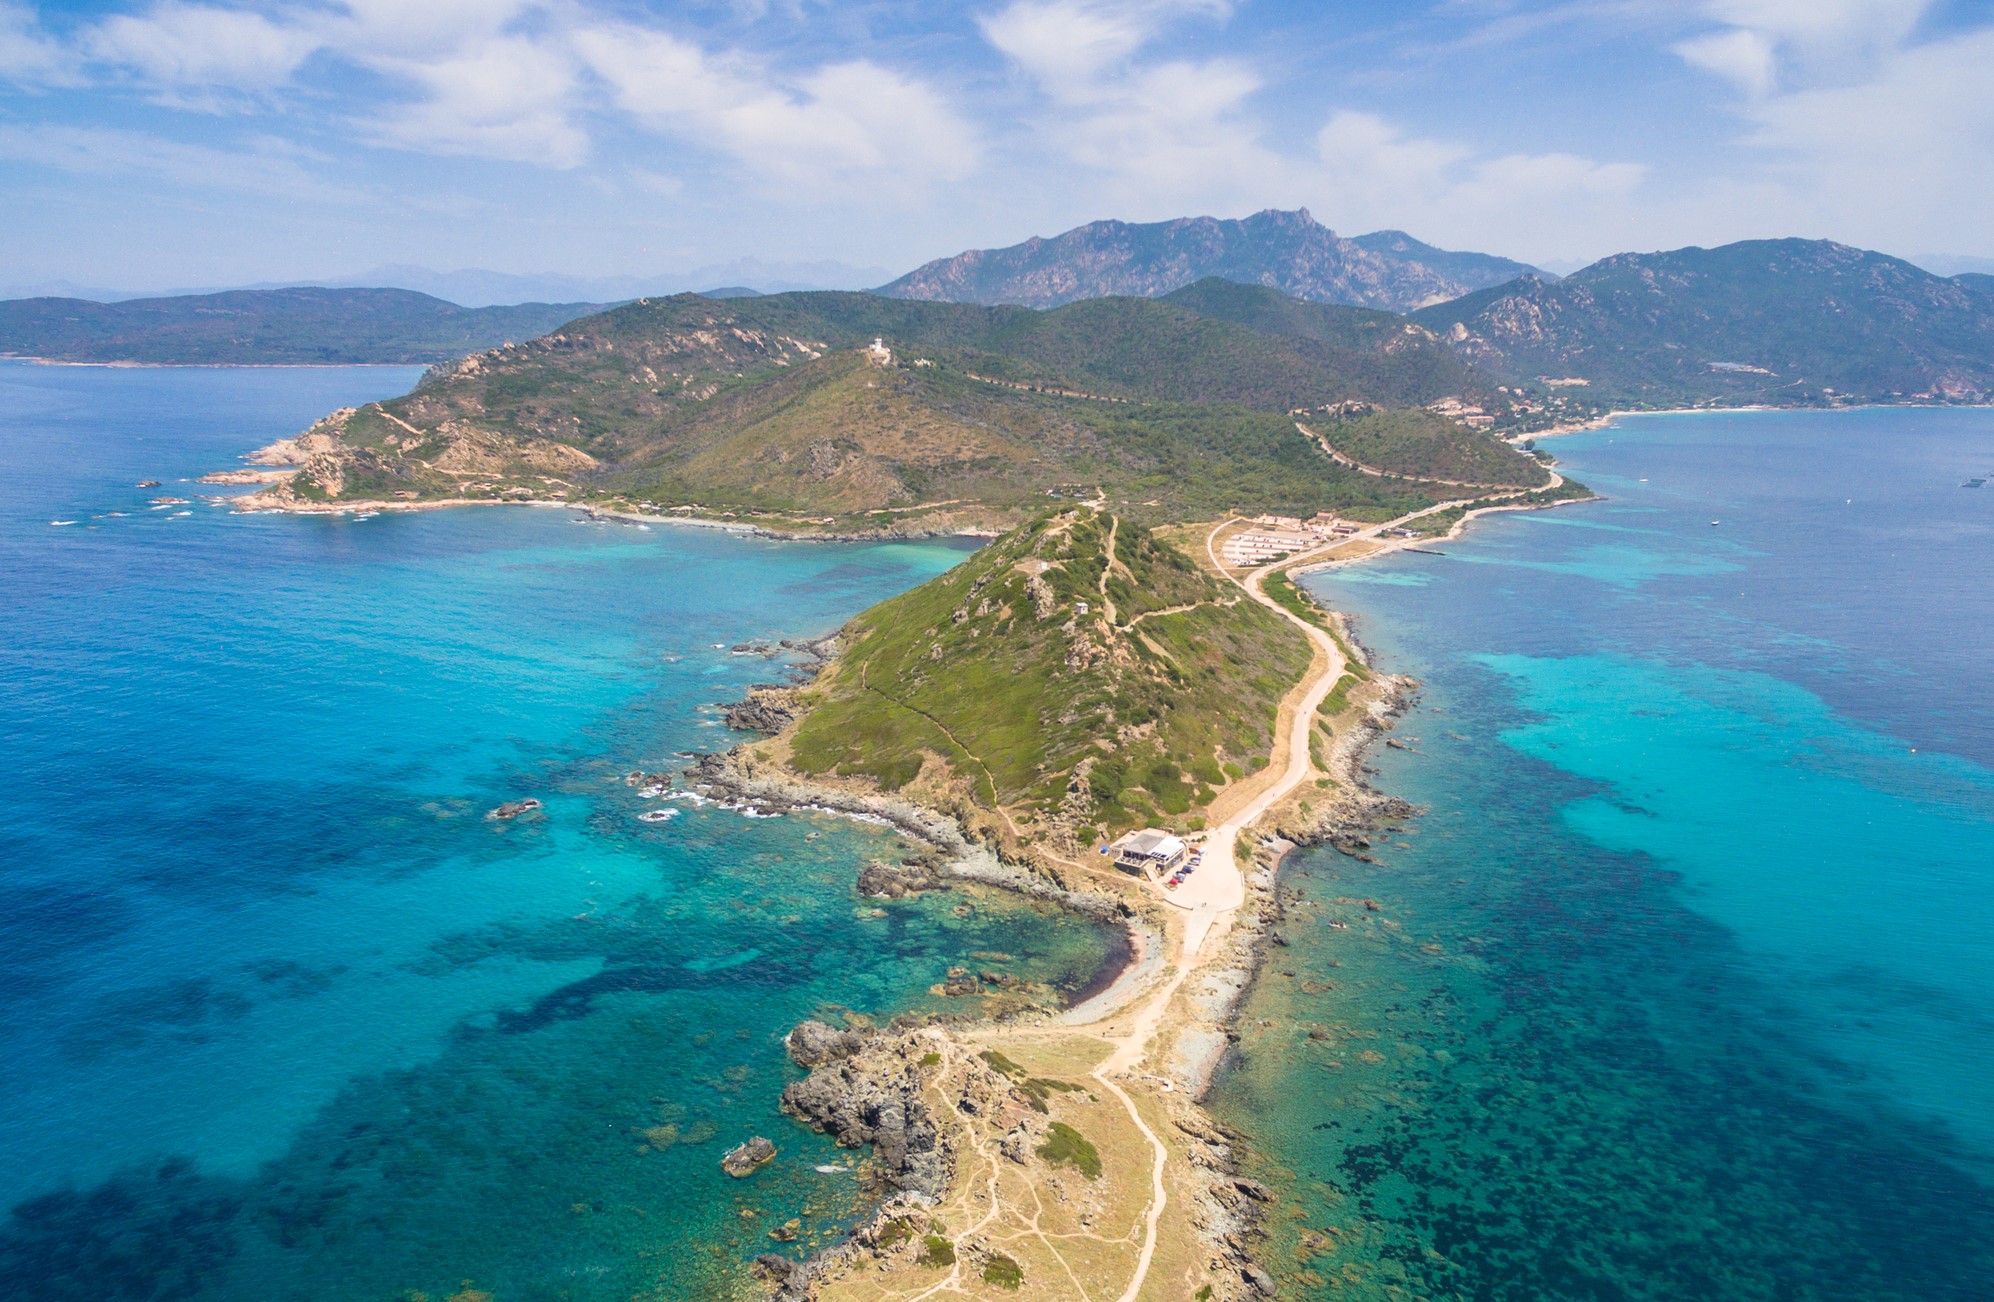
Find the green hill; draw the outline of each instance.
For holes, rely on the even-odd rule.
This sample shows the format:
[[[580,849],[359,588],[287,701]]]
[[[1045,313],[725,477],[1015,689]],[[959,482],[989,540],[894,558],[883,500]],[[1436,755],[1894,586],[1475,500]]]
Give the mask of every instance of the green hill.
[[[1994,393],[1994,298],[1959,279],[1939,278],[1897,259],[1824,241],[1775,240],[1607,258],[1552,285],[1528,278],[1417,312],[1412,319],[1449,338],[1464,357],[1512,379],[1579,378],[1594,399],[1648,404],[1938,400],[1984,401]]]
[[[555,494],[770,516],[787,525],[879,528],[881,512],[914,514],[929,506],[995,526],[1016,523],[1052,495],[1102,496],[1150,519],[1213,516],[1237,506],[1382,518],[1435,501],[1433,487],[1373,478],[1335,464],[1296,429],[1287,411],[1341,401],[1422,402],[1474,377],[1428,333],[1373,313],[1275,333],[1167,301],[1100,299],[1049,312],[894,300],[863,294],[807,293],[718,301],[691,295],[640,301],[576,322],[542,339],[480,353],[431,372],[411,395],[332,416],[299,441],[307,472],[289,490],[307,502]],[[1476,434],[1491,458],[1533,464],[1498,441]],[[870,353],[874,338],[886,340],[891,358]],[[1427,358],[1421,366],[1400,365],[1407,352]]]
[[[867,777],[888,790],[954,788],[984,808],[1007,807],[1025,832],[1049,827],[1114,829],[1180,819],[1267,753],[1279,699],[1309,666],[1310,646],[1290,625],[1131,521],[1081,507],[1042,516],[988,546],[943,576],[868,610],[847,626],[838,666],[806,693],[807,712],[789,740],[790,765],[807,774]]]
[[[417,292],[392,289],[299,288],[229,292],[104,303],[67,298],[34,298],[0,302],[0,354],[73,362],[175,364],[342,364],[433,363],[509,342],[534,338],[599,307],[592,304],[529,304],[469,309]]]
[[[1529,458],[1517,456],[1510,447],[1449,419],[1421,409],[1382,409],[1362,404],[1349,404],[1303,417],[1307,427],[1337,453],[1371,469],[1413,478],[1427,478],[1473,486],[1535,488],[1548,482],[1544,466]]]

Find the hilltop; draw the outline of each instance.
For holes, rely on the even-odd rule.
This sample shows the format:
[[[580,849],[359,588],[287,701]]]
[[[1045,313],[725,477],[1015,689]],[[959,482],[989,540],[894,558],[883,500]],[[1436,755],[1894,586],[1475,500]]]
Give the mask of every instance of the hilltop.
[[[334,414],[269,457],[303,465],[304,474],[262,505],[549,495],[757,517],[780,528],[1009,527],[1054,496],[1100,497],[1156,519],[1212,516],[1243,502],[1300,515],[1325,510],[1376,520],[1433,502],[1439,489],[1412,479],[1369,476],[1335,462],[1296,428],[1290,412],[1357,400],[1394,407],[1495,391],[1428,331],[1384,314],[1304,305],[1304,322],[1278,332],[1245,325],[1259,310],[1223,286],[1204,285],[1183,302],[1101,299],[1046,312],[817,292],[721,300],[689,295],[638,302],[573,323],[546,338],[487,351],[433,370],[409,396]],[[1533,460],[1479,433],[1490,457],[1539,476]],[[1408,424],[1455,427],[1443,417],[1419,411]]]
[[[1828,401],[1985,400],[1994,393],[1994,298],[1971,277],[1943,278],[1895,258],[1825,241],[1787,239],[1609,257],[1554,284],[1527,278],[1413,313],[1413,320],[1447,337],[1466,360],[1516,380],[1581,379],[1594,399],[1656,405],[1681,402],[1810,405]]]
[[[1266,286],[1303,300],[1404,311],[1442,301],[1534,271],[1528,265],[1481,254],[1458,254],[1436,249],[1394,230],[1348,240],[1314,220],[1306,208],[1290,212],[1270,209],[1244,219],[1186,218],[1157,223],[1093,222],[1050,238],[1036,237],[1008,248],[973,250],[929,263],[877,290],[891,297],[1048,308],[1079,300],[1123,295],[1157,297],[1210,277]]]
[[[866,777],[883,789],[960,790],[976,806],[1004,810],[1020,824],[1116,831],[1185,815],[1247,769],[1264,764],[1278,701],[1309,665],[1309,646],[1288,623],[1135,522],[1081,507],[1043,516],[995,542],[936,580],[872,608],[848,625],[838,666],[805,697],[806,715],[790,740],[789,764],[804,774]]]
[[[238,291],[103,303],[73,298],[34,298],[0,302],[0,354],[71,362],[173,364],[354,364],[433,363],[505,343],[537,337],[573,319],[599,310],[600,305],[531,303],[505,307],[467,308],[421,293],[395,289],[296,288]]]

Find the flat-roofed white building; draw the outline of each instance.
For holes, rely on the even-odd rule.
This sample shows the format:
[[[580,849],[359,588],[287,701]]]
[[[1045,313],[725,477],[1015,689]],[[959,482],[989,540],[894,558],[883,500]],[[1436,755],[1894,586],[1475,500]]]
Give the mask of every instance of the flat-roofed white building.
[[[1180,837],[1157,829],[1147,829],[1129,835],[1114,844],[1116,866],[1128,871],[1162,876],[1173,871],[1188,858],[1188,846]]]

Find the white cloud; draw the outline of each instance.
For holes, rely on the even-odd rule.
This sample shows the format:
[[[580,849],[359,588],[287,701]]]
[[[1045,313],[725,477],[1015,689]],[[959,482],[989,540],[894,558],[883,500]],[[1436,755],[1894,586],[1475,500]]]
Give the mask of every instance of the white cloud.
[[[342,15],[316,23],[328,41],[361,62],[412,59],[451,54],[506,32],[520,19],[542,7],[540,0],[344,0]]]
[[[1734,28],[1679,43],[1673,47],[1675,52],[1691,65],[1725,78],[1750,96],[1761,97],[1771,92],[1776,78],[1774,42],[1762,32]]]
[[[92,61],[125,67],[167,99],[177,102],[221,92],[266,93],[283,85],[320,44],[319,37],[301,28],[280,24],[251,11],[166,3],[141,16],[117,15],[84,32],[79,45]]]
[[[1288,163],[1263,143],[1264,125],[1250,112],[1249,101],[1265,84],[1257,69],[1238,59],[1145,59],[1142,54],[1189,18],[1224,19],[1232,5],[1216,0],[1016,0],[978,23],[987,41],[1029,79],[1045,99],[1033,122],[1033,142],[1092,172],[1088,190],[1134,214],[1174,211],[1190,205],[1236,206],[1239,193],[1283,189],[1292,174]]]
[[[79,79],[74,54],[41,32],[34,10],[18,5],[0,2],[0,80],[31,86],[74,85]]]
[[[1674,48],[1694,65],[1718,73],[1747,94],[1738,105],[1741,143],[1756,150],[1756,176],[1715,180],[1677,216],[1685,223],[1735,236],[1797,231],[1910,251],[1986,248],[1985,213],[1994,200],[1994,148],[1994,28],[1916,40],[1931,0],[1708,0],[1704,14],[1729,27]],[[1736,200],[1749,189],[1749,204]]]
[[[1606,163],[1566,153],[1483,155],[1463,143],[1411,135],[1376,115],[1346,111],[1334,114],[1316,137],[1321,170],[1311,187],[1316,207],[1353,231],[1383,227],[1415,228],[1430,238],[1470,245],[1543,250],[1624,215],[1645,175],[1645,168],[1631,163]]]
[[[584,30],[573,37],[576,50],[608,87],[617,105],[650,127],[692,143],[720,149],[751,169],[785,181],[816,184],[861,180],[919,186],[930,180],[959,180],[974,168],[979,148],[973,131],[933,87],[865,60],[832,64],[796,78],[787,89],[767,70],[738,57],[717,56],[666,33],[619,27]]]
[[[74,174],[101,177],[143,175],[200,190],[226,189],[293,200],[308,199],[317,202],[351,202],[358,192],[352,187],[326,184],[301,165],[294,150],[261,148],[233,151],[174,141],[142,132],[102,128],[54,125],[34,126],[0,125],[0,159],[42,166]]]
[[[1784,188],[1794,196],[1794,207],[1814,229],[1836,230],[1842,237],[1934,249],[1987,247],[1986,213],[1994,202],[1994,128],[1994,29],[1895,52],[1874,77],[1859,84],[1823,87],[1775,96],[1750,108],[1748,141],[1765,149]]]
[[[1100,80],[1157,37],[1174,20],[1190,13],[1224,17],[1231,6],[1218,0],[1158,0],[1149,4],[1122,0],[1018,0],[1004,9],[978,20],[985,38],[1050,93],[1066,100],[1085,100],[1098,94]]]
[[[477,156],[569,169],[588,157],[589,137],[572,118],[578,69],[566,49],[520,37],[496,36],[427,60],[376,59],[373,66],[388,82],[424,92],[413,100],[386,110],[370,122],[372,134],[384,143],[418,151]]]
[[[1752,97],[1763,97],[1786,83],[1857,80],[1870,73],[1911,37],[1933,0],[1706,0],[1702,11],[1722,28],[1674,45],[1672,50],[1693,66],[1718,75]]]

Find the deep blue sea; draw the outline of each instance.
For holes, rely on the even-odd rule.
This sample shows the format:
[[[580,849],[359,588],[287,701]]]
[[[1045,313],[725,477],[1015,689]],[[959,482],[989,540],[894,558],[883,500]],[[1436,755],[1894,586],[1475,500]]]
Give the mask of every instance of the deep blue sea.
[[[389,1299],[476,1287],[507,1301],[731,1297],[754,1253],[810,1250],[861,1210],[850,1157],[778,1115],[783,1033],[797,1020],[938,1006],[928,987],[971,954],[1070,989],[1090,980],[1106,951],[1092,927],[1000,897],[960,893],[875,906],[852,889],[866,856],[897,852],[886,833],[830,818],[751,819],[713,808],[646,825],[624,772],[679,766],[674,754],[730,744],[711,707],[786,669],[728,649],[744,639],[817,635],[962,558],[952,545],[798,545],[694,529],[590,523],[565,510],[475,509],[359,519],[237,515],[189,480],[336,407],[405,391],[418,374],[407,368],[288,370],[55,368],[0,362],[0,1080],[0,1295],[12,1299]],[[719,1173],[720,1152],[756,1132],[778,1142],[779,1161],[745,1183]],[[506,823],[484,817],[502,800],[542,799],[544,815]],[[804,1238],[784,1249],[765,1234],[790,1216],[804,1219]]]
[[[1312,590],[1347,612],[1383,667],[1421,679],[1421,701],[1373,758],[1377,783],[1427,811],[1365,862],[1325,851],[1298,856],[1282,879],[1292,948],[1276,952],[1248,1005],[1242,1054],[1216,1099],[1221,1112],[1256,1136],[1254,1164],[1285,1192],[1270,1253],[1292,1296],[1351,1298],[1982,1300],[1994,1297],[1994,489],[1962,486],[1994,471],[1994,412],[1976,409],[1645,416],[1546,445],[1608,501],[1480,520],[1464,540],[1307,580]]]

